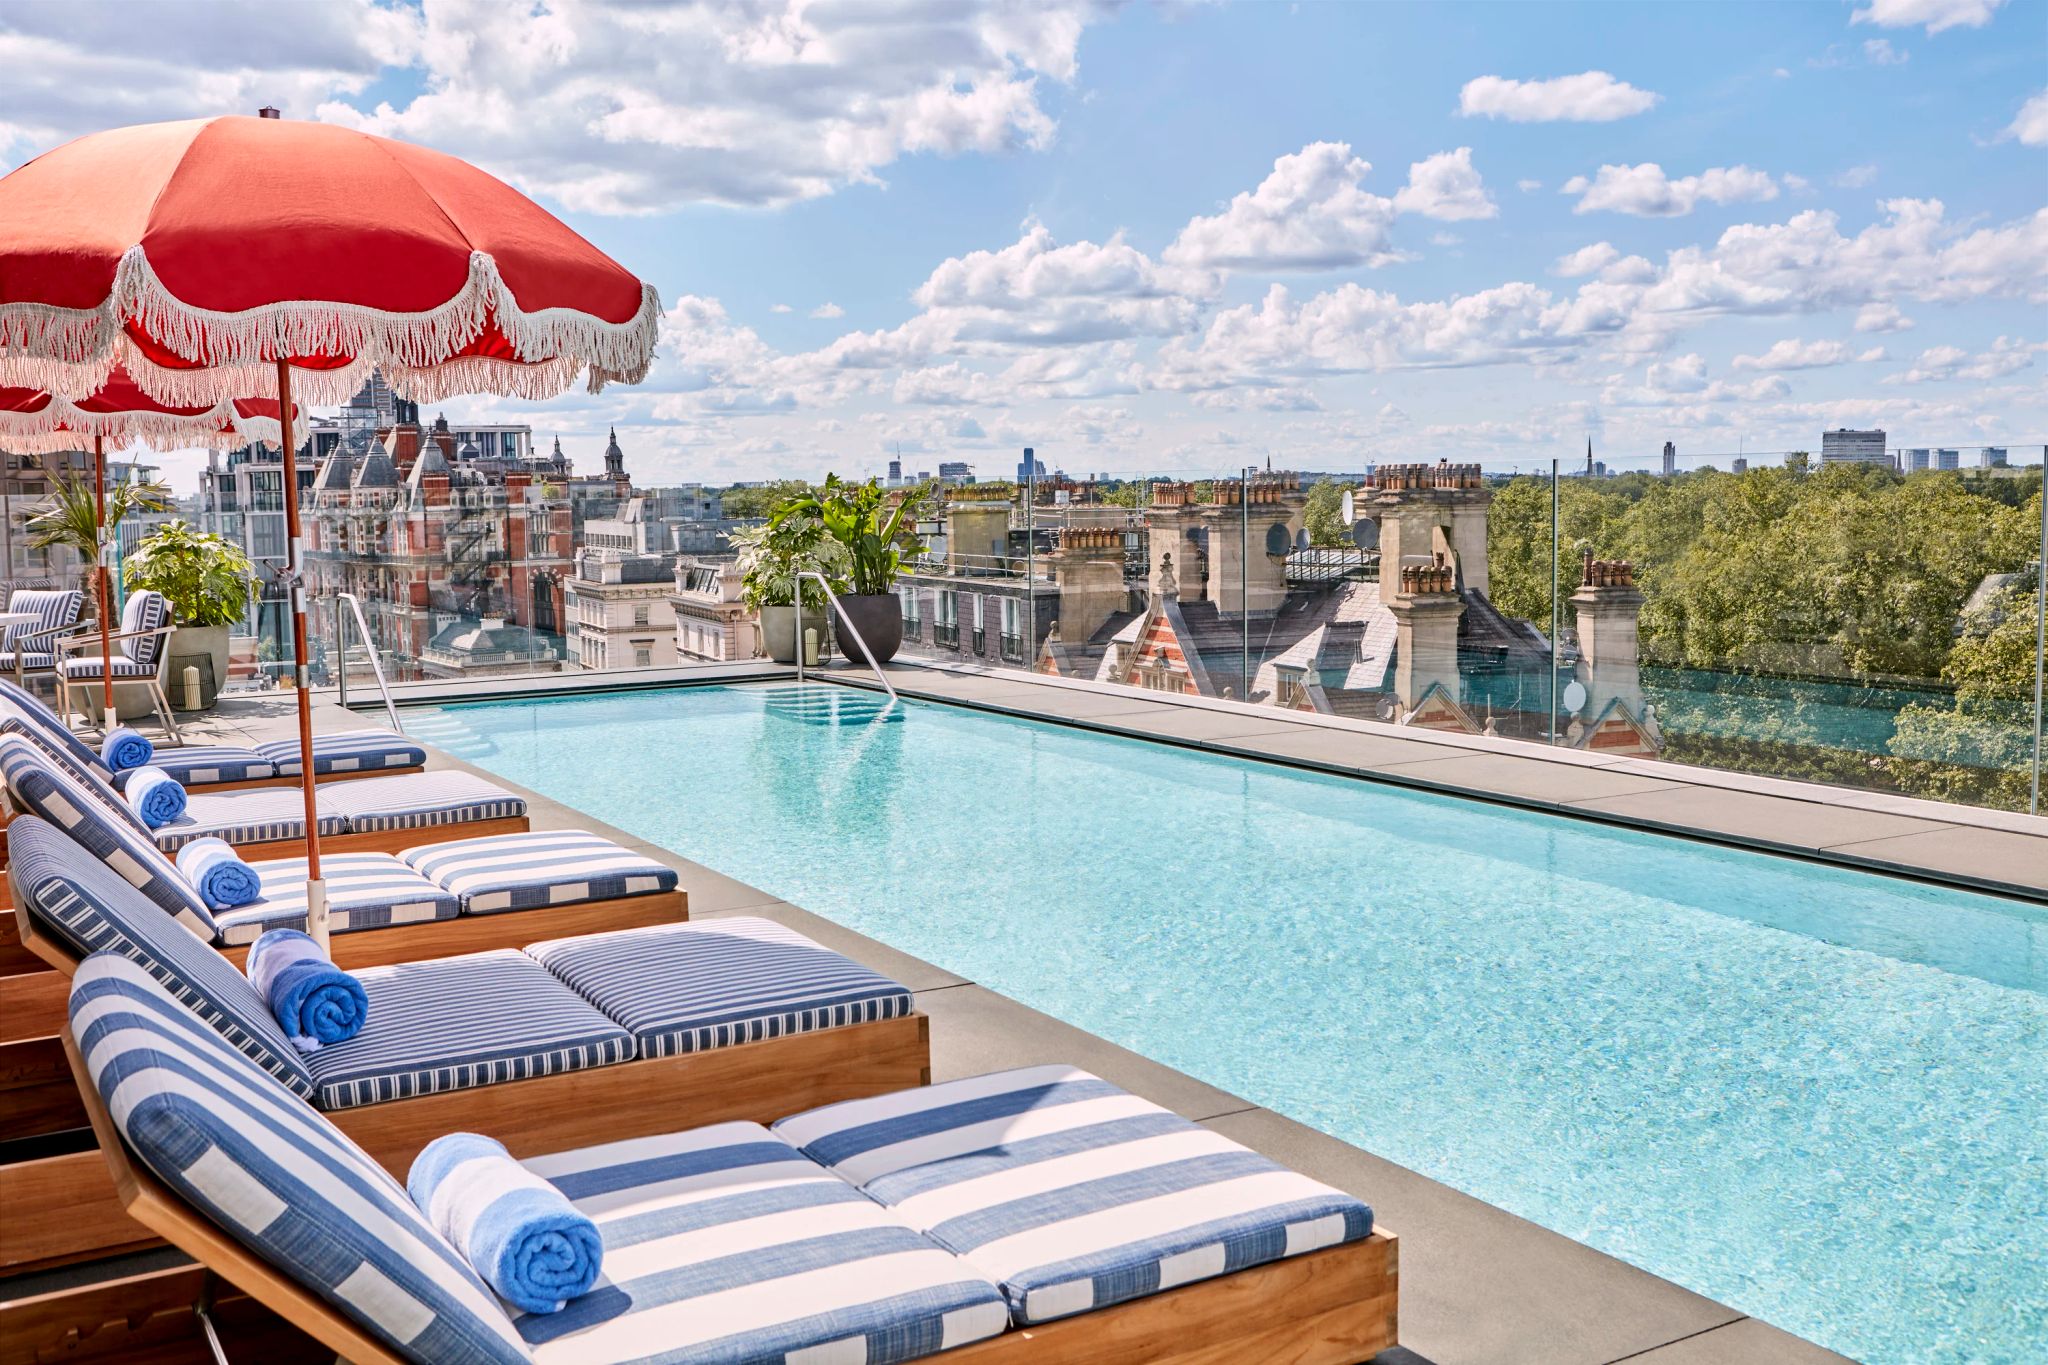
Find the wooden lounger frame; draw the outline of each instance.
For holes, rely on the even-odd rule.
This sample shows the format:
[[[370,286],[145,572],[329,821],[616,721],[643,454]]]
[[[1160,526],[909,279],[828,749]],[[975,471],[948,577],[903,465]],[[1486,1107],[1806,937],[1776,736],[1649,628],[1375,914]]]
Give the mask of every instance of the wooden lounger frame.
[[[487,1131],[522,1156],[732,1120],[767,1122],[811,1107],[917,1087],[930,1081],[929,1018],[915,1011],[906,1016],[660,1058],[650,1058],[331,1111],[326,1116],[401,1181],[419,1150],[435,1137],[461,1130]],[[0,1241],[0,1266],[8,1274],[137,1248],[155,1239],[123,1213],[104,1153],[108,1130],[96,1117],[91,1124],[103,1147],[0,1166],[0,1203],[8,1229]],[[91,1117],[98,1095],[67,1044],[74,1089]]]
[[[504,948],[518,948],[552,939],[686,921],[688,917],[687,895],[679,890],[555,906],[458,916],[453,919],[350,931],[331,936],[330,958],[344,969],[409,962]],[[16,906],[10,914],[0,911],[0,1058],[11,1044],[55,1035],[64,1022],[69,976],[77,965],[65,946],[38,932],[26,909]],[[4,1081],[0,1081],[0,1132],[22,1136],[11,1130]],[[244,945],[219,949],[236,967],[243,967],[249,949]]]
[[[1282,1365],[1353,1365],[1398,1344],[1398,1243],[1382,1228],[1366,1240],[1195,1283],[1117,1306],[1003,1334],[935,1357],[946,1365]],[[130,1158],[67,1029],[62,1042],[88,1106],[117,1200],[130,1217],[353,1365],[405,1365],[322,1299],[256,1257]],[[182,1295],[206,1288],[200,1271],[181,1267],[136,1282],[137,1314],[155,1321]],[[37,1334],[65,1328],[87,1339],[106,1333],[107,1295],[81,1299],[69,1325],[60,1305],[35,1300]],[[17,1337],[31,1326],[0,1307],[0,1338]]]

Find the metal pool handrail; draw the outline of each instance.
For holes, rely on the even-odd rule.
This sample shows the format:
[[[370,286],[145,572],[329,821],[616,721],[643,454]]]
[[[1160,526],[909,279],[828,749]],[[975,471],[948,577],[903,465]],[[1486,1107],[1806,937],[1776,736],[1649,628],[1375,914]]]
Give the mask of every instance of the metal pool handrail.
[[[816,579],[829,601],[890,698],[889,707],[896,706],[900,698],[823,574],[818,571],[800,571],[795,574],[794,609],[794,651],[799,684],[804,681],[804,648],[801,588],[803,579]]]
[[[343,591],[336,594],[337,601],[346,603],[355,621],[392,728],[402,734],[404,730],[387,684],[378,653],[356,594]],[[347,632],[348,618],[337,614],[336,644],[339,661],[337,680],[341,706],[347,708],[347,685],[348,663]]]

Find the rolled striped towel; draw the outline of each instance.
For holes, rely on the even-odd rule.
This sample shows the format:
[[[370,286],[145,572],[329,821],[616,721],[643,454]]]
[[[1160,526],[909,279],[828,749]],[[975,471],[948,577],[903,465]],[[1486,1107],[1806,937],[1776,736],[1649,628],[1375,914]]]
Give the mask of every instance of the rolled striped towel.
[[[251,904],[262,897],[261,876],[223,840],[210,836],[193,840],[180,847],[175,854],[175,863],[180,874],[211,910],[227,910]]]
[[[335,967],[308,934],[294,929],[272,929],[261,935],[249,949],[244,970],[296,1048],[306,1053],[356,1037],[366,1022],[368,1003],[366,992],[355,978]]]
[[[174,821],[184,814],[187,804],[187,796],[183,786],[162,769],[146,766],[129,772],[121,793],[145,825],[151,829],[157,829]]]
[[[455,1133],[433,1140],[414,1160],[406,1181],[408,1194],[439,1232],[460,1251],[486,1283],[511,1304],[528,1313],[553,1313],[591,1289],[600,1276],[604,1242],[596,1226],[550,1183],[528,1171],[497,1140],[473,1133]]]
[[[154,752],[152,742],[145,736],[130,727],[117,727],[106,736],[101,747],[101,757],[108,767],[117,773],[130,769],[143,767],[151,762]]]

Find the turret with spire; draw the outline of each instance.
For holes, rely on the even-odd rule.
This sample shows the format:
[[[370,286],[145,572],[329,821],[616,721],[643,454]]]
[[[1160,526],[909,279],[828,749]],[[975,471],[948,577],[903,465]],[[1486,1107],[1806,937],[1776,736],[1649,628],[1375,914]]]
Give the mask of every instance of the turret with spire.
[[[622,484],[628,479],[623,463],[624,457],[616,437],[616,430],[613,426],[608,432],[608,443],[604,453],[605,476]]]

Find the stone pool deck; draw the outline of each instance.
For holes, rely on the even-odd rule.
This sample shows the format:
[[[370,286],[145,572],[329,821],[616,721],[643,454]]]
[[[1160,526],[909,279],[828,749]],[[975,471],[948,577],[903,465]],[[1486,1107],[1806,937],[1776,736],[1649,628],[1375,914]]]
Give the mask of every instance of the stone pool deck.
[[[1019,1004],[1011,999],[529,791],[534,827],[587,827],[677,868],[696,919],[742,914],[772,918],[907,984],[931,1020],[935,1080],[1047,1061],[1072,1062],[1371,1202],[1380,1219],[1402,1236],[1401,1347],[1376,1357],[1374,1365],[1533,1365],[1820,1365],[1845,1358],[1415,1173]],[[288,697],[235,698],[191,727],[192,741],[242,742],[284,737],[295,731]],[[1010,679],[967,680],[902,668],[897,686],[922,693],[1018,711],[1048,689]],[[1185,719],[1237,748],[1261,739],[1281,746],[1301,737],[1299,725],[1223,714]],[[1133,734],[1155,725],[1179,739],[1162,707],[1139,696],[1135,707],[1074,697],[1056,699]],[[76,1268],[0,1284],[0,1300],[76,1282],[92,1271]],[[323,704],[315,722],[320,731],[370,725],[382,717]],[[1318,765],[1351,757],[1317,735],[1318,743],[1293,746]],[[429,766],[481,770],[436,752]],[[143,1263],[162,1264],[176,1253],[160,1252]]]

